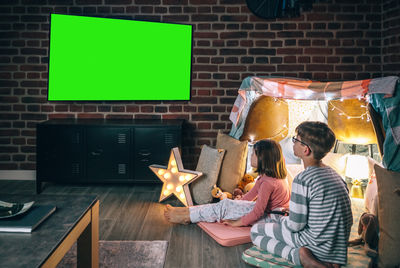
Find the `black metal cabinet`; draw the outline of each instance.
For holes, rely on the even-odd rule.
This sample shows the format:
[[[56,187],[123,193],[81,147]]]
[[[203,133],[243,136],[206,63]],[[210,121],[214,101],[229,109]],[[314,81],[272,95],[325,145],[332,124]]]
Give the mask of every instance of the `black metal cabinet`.
[[[128,168],[132,158],[131,133],[130,128],[118,127],[106,127],[96,126],[86,128],[86,138],[87,158],[86,166],[87,178],[89,181],[104,180],[119,180],[130,179],[131,168]]]
[[[177,128],[166,127],[161,129],[156,127],[139,127],[134,129],[134,143],[135,153],[134,160],[135,180],[140,181],[159,181],[148,166],[154,164],[167,165],[171,148],[175,147],[178,142],[177,138],[181,136],[181,130]]]
[[[54,181],[61,181],[65,179],[70,178],[74,180],[78,180],[85,176],[83,168],[85,159],[84,158],[84,153],[83,149],[84,147],[81,128],[74,126],[65,129],[55,126],[47,126],[45,129],[38,127],[37,132],[37,147],[39,148],[38,153],[37,166],[44,167],[47,168],[37,168],[37,177],[44,178],[53,178]],[[54,176],[54,174],[58,174],[58,176]]]
[[[159,164],[166,165],[169,157],[171,148],[181,146],[181,137],[183,120],[96,120],[56,119],[37,124],[37,174],[36,178],[37,192],[41,192],[41,182],[55,182],[159,182],[148,166],[152,164]]]

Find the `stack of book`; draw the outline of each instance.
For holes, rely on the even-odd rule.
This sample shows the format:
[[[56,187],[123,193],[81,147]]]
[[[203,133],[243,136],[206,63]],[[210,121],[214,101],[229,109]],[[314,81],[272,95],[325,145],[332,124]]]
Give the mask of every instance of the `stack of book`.
[[[22,203],[12,203],[0,201],[0,232],[11,232],[26,233],[30,233],[36,228],[53,213],[57,208],[53,205],[35,205],[34,202]]]

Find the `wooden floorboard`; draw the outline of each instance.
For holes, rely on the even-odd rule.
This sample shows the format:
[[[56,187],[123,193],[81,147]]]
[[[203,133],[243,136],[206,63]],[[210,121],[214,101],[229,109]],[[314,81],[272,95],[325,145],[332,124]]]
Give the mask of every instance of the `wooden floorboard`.
[[[164,207],[167,203],[177,206],[181,206],[178,200],[172,197],[160,204],[158,201],[161,188],[161,185],[107,184],[64,184],[44,183],[41,195],[97,195],[100,201],[100,208],[99,217],[100,225],[99,236],[100,240],[165,240],[169,241],[165,268],[188,267],[202,268],[217,267],[234,267],[247,268],[251,267],[241,260],[241,253],[252,245],[250,243],[234,247],[222,247],[195,224],[183,225],[171,224],[163,218]],[[34,195],[36,190],[34,181],[14,181],[0,180],[0,194],[19,194]]]

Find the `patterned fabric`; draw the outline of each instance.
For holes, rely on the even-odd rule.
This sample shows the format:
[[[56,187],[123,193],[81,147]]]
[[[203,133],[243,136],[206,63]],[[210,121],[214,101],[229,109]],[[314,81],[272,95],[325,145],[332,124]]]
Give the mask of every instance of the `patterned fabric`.
[[[257,247],[253,246],[242,253],[242,260],[248,264],[253,266],[267,268],[290,267],[303,267],[301,266],[296,266],[292,263],[276,255],[272,254]],[[341,267],[351,268],[364,268],[369,266],[370,259],[365,253],[364,249],[360,245],[355,247],[349,247],[348,251],[347,260],[347,264]]]
[[[192,223],[203,222],[214,222],[222,220],[234,220],[238,219],[252,211],[254,207],[256,202],[251,201],[237,200],[233,200],[226,198],[217,203],[207,204],[189,207],[190,219]]]
[[[293,263],[289,262],[285,259],[279,257],[261,249],[255,246],[254,246],[249,249],[243,252],[242,257],[243,261],[244,261],[249,264],[258,267],[273,268],[286,267],[303,267],[301,266],[295,266]]]
[[[362,80],[337,82],[323,82],[292,78],[272,77],[254,77],[246,77],[240,86],[239,91],[230,115],[230,119],[233,123],[230,135],[236,138],[240,137],[243,131],[244,124],[249,108],[253,101],[257,99],[260,95],[264,95],[288,99],[303,100],[316,100],[349,99],[356,98],[370,94],[379,93],[393,95],[395,91],[395,87],[399,77],[395,76]]]

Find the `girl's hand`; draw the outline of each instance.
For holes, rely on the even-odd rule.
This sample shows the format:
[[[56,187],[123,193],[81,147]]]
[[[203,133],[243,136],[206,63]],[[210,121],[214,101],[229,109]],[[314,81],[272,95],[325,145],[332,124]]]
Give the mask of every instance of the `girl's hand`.
[[[235,196],[234,200],[238,200],[242,199],[243,196],[242,195],[238,195],[236,196]]]
[[[237,219],[239,220],[222,220],[221,222],[225,224],[225,225],[229,225],[234,227],[238,227],[243,226],[241,219]]]

